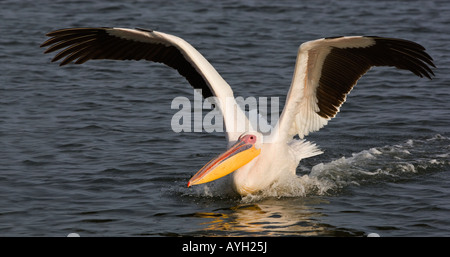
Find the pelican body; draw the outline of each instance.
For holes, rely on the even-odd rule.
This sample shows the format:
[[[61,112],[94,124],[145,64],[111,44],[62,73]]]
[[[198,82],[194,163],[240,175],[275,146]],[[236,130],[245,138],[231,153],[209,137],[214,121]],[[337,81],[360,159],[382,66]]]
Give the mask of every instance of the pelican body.
[[[285,174],[296,175],[296,169],[302,159],[314,156],[322,153],[315,144],[305,141],[304,137],[326,125],[339,111],[347,96],[356,84],[359,78],[374,66],[393,66],[399,69],[408,70],[417,76],[431,78],[434,74],[431,67],[435,67],[432,58],[425,52],[425,48],[414,42],[402,39],[366,36],[350,36],[326,38],[306,42],[300,45],[291,84],[282,113],[270,134],[260,133],[255,125],[250,122],[235,100],[232,89],[208,61],[191,45],[179,37],[153,30],[101,27],[97,28],[73,28],[57,30],[47,34],[50,38],[40,46],[49,48],[44,53],[59,51],[51,61],[62,60],[60,66],[71,63],[80,64],[92,59],[137,60],[145,60],[162,63],[177,70],[195,88],[201,89],[204,99],[213,96],[223,116],[227,142],[227,150],[203,166],[188,182],[188,187],[213,181],[229,174],[232,188],[240,195],[254,194],[269,187]],[[238,127],[247,129],[242,132]]]

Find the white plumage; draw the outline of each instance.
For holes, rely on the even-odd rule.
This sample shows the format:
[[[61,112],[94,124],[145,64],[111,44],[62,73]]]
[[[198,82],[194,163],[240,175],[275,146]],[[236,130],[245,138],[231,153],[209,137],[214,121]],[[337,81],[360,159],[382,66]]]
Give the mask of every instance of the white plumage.
[[[229,150],[204,166],[189,182],[188,186],[212,181],[232,172],[230,180],[235,191],[242,195],[258,192],[272,185],[284,173],[295,174],[297,166],[302,159],[317,155],[322,153],[315,145],[304,140],[305,136],[325,126],[339,111],[347,96],[361,76],[373,66],[394,66],[400,69],[409,70],[418,76],[431,78],[434,74],[430,67],[434,67],[432,59],[421,45],[410,41],[391,38],[356,36],[346,37],[325,38],[303,43],[299,48],[293,78],[280,119],[273,129],[271,135],[264,135],[252,127],[243,133],[237,129],[250,122],[235,100],[232,89],[208,61],[193,47],[183,39],[166,33],[142,29],[110,28],[74,28],[54,31],[47,34],[51,38],[42,44],[43,47],[49,46],[45,53],[61,50],[51,61],[63,59],[61,66],[73,62],[80,64],[92,59],[145,60],[163,63],[177,70],[195,88],[200,88],[204,97],[214,96],[223,115]],[[297,134],[301,140],[294,139]]]

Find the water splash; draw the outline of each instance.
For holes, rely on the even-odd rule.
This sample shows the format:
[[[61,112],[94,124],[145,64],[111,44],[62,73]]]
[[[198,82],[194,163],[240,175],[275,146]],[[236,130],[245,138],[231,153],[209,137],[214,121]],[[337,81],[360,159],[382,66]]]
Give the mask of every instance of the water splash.
[[[438,134],[430,138],[424,139],[410,139],[403,143],[395,145],[387,145],[382,147],[378,147],[352,154],[352,157],[345,157],[326,163],[321,163],[314,166],[311,170],[310,174],[300,177],[301,183],[305,189],[304,195],[316,195],[333,194],[352,185],[356,186],[360,186],[373,183],[388,182],[396,182],[405,179],[409,179],[428,172],[436,172],[450,169],[450,162],[448,157],[450,148],[450,138],[444,137]]]
[[[300,176],[287,174],[270,187],[260,192],[242,197],[241,202],[247,203],[259,201],[268,198],[295,197],[303,197],[319,195],[332,195],[337,194],[352,186],[362,186],[375,183],[396,182],[406,179],[410,179],[428,172],[436,172],[450,170],[449,154],[450,150],[450,138],[442,136],[438,134],[430,138],[422,139],[410,139],[400,144],[372,148],[353,154],[349,157],[344,157],[328,162],[314,165],[309,174]],[[229,188],[226,179],[216,181],[194,188],[188,192],[189,196],[206,197],[236,197],[235,193]]]

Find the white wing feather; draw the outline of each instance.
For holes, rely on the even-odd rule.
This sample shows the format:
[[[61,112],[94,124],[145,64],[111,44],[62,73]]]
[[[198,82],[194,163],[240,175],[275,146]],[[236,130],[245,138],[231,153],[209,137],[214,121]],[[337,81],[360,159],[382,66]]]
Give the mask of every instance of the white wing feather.
[[[325,59],[333,47],[342,48],[361,47],[365,47],[375,44],[371,38],[359,37],[343,37],[335,39],[320,39],[303,43],[299,48],[293,77],[291,85],[286,101],[285,106],[280,118],[277,130],[277,140],[282,140],[289,141],[293,136],[297,135],[302,138],[310,133],[318,130],[325,126],[331,118],[325,118],[318,115],[319,109],[316,91],[319,86],[319,81],[322,69]]]

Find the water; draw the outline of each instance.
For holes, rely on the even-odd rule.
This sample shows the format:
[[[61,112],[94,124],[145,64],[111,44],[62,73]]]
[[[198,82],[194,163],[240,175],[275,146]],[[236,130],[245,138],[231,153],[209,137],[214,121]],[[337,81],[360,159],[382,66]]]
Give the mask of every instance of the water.
[[[0,105],[0,236],[65,236],[73,232],[85,236],[172,236],[177,235],[216,236],[364,236],[374,232],[384,236],[448,236],[450,232],[450,110],[450,85],[448,44],[450,37],[450,4],[446,1],[232,1],[214,4],[209,1],[17,1],[0,1],[0,48],[1,68]],[[224,135],[220,133],[173,133],[170,127],[171,118],[178,111],[169,107],[175,96],[193,97],[192,89],[178,73],[157,64],[137,62],[91,61],[81,66],[73,65],[62,67],[50,62],[51,56],[43,54],[39,46],[46,38],[44,34],[55,29],[81,26],[113,26],[149,28],[181,36],[198,48],[230,84],[238,96],[280,97],[283,103],[292,75],[298,45],[306,41],[328,36],[364,34],[405,38],[423,44],[438,66],[433,81],[417,78],[408,72],[385,68],[373,69],[362,78],[337,117],[327,127],[309,136],[326,153],[303,161],[297,171],[300,180],[284,183],[284,190],[269,189],[261,195],[242,198],[222,193],[218,184],[186,188],[187,181],[214,154],[224,150]]]

